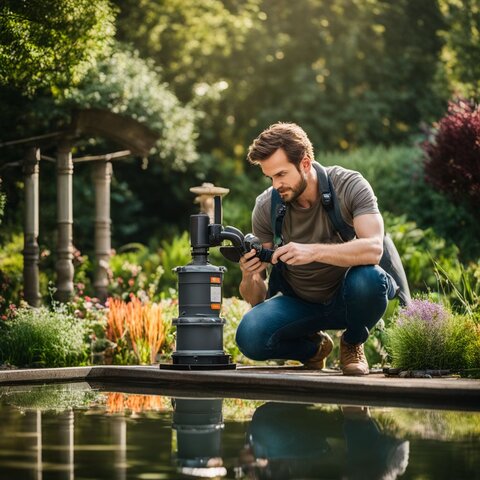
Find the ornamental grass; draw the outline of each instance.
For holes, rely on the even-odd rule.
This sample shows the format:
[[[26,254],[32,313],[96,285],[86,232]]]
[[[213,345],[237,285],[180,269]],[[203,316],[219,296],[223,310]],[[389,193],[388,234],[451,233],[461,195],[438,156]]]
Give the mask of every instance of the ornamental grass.
[[[148,301],[144,302],[132,295],[129,302],[111,298],[108,303],[109,311],[107,322],[107,330],[106,334],[107,338],[117,344],[117,349],[131,348],[132,349],[137,361],[141,364],[155,363],[157,355],[165,341],[167,330],[168,329],[163,317],[163,312],[161,304],[150,302]]]
[[[464,369],[480,367],[480,356],[477,352],[480,343],[479,336],[480,332],[478,327],[470,317],[455,314],[441,304],[435,303],[428,300],[417,299],[412,301],[410,305],[400,310],[393,324],[387,331],[387,349],[391,357],[393,366],[405,370],[445,369],[456,371]]]

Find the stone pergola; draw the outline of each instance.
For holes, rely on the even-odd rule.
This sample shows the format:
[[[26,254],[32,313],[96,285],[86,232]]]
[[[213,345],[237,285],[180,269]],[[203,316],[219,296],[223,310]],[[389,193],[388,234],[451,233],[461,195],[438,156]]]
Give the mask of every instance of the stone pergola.
[[[48,160],[56,162],[57,202],[57,226],[58,232],[56,252],[56,296],[59,301],[69,301],[73,292],[73,180],[74,164],[78,162],[92,162],[92,178],[95,194],[95,273],[94,286],[96,295],[102,300],[106,299],[108,283],[108,261],[111,250],[110,185],[112,170],[112,160],[131,155],[146,157],[157,140],[157,135],[134,119],[99,109],[87,109],[73,112],[71,126],[64,131],[5,143],[1,145],[26,144],[26,154],[21,162],[23,168],[25,193],[24,252],[24,297],[30,306],[40,306],[39,277],[39,248],[38,244],[39,226],[39,186],[40,160]],[[113,141],[126,149],[110,154],[77,158],[72,158],[72,149],[77,141],[88,136],[102,137]],[[56,158],[42,155],[42,145],[52,145],[52,140],[56,146]]]

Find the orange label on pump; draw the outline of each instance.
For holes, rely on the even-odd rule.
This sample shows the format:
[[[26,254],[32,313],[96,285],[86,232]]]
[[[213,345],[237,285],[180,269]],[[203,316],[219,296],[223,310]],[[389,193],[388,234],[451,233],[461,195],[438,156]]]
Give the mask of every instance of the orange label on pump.
[[[221,278],[219,277],[210,277],[210,283],[220,284],[221,282]]]
[[[221,304],[219,303],[212,303],[211,305],[211,309],[214,310],[220,310],[221,308]]]

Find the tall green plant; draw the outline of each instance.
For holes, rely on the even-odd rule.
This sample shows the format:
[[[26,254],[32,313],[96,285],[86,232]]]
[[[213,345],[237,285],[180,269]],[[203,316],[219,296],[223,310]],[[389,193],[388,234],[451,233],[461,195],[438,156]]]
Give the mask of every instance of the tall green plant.
[[[480,326],[480,263],[472,263],[466,267],[461,264],[456,278],[452,277],[450,272],[437,262],[435,262],[435,274],[437,278],[440,290],[450,303],[453,309],[460,313],[468,316]]]
[[[176,236],[170,241],[163,240],[161,244],[162,248],[161,253],[161,262],[164,273],[160,285],[160,290],[166,293],[171,289],[176,289],[177,283],[177,276],[174,271],[176,267],[185,265],[191,262],[191,250],[189,232],[185,230],[180,236]]]
[[[87,346],[84,341],[85,330],[81,321],[68,312],[66,306],[60,305],[54,305],[53,312],[45,307],[35,309],[24,307],[12,314],[11,318],[1,323],[0,342],[0,361],[20,367],[30,366],[45,367],[64,367],[78,364],[86,361],[87,355]]]

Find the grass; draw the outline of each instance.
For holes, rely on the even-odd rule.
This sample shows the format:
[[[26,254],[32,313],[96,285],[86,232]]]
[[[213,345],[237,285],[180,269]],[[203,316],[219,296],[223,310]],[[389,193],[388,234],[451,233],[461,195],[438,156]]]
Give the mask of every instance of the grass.
[[[448,317],[441,321],[429,321],[416,317],[402,318],[400,312],[400,319],[387,330],[387,348],[392,359],[392,365],[403,370],[448,369],[454,371],[479,367],[480,355],[477,350],[480,345],[479,337],[480,331],[478,327],[469,317],[449,313]]]
[[[28,307],[18,309],[15,314],[1,325],[0,340],[0,361],[20,367],[63,367],[81,364],[87,360],[87,346],[84,340],[85,330],[82,322],[75,318],[67,310],[65,306],[55,304],[52,311],[44,307],[36,309]]]

